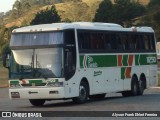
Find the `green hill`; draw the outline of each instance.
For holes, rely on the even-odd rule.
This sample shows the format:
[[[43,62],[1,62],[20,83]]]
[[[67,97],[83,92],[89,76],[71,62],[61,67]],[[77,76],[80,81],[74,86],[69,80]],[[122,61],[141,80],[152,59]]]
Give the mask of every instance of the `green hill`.
[[[103,0],[80,0],[80,2],[64,2],[56,3],[55,5],[58,12],[61,17],[62,21],[92,21],[95,15],[96,10],[98,9],[99,5]],[[8,28],[14,26],[20,26],[29,25],[31,21],[35,16],[36,13],[42,10],[45,10],[47,6],[48,7],[52,6],[50,5],[44,5],[36,6],[38,5],[33,5],[31,9],[30,7],[29,12],[27,9],[27,13],[25,10],[23,14],[24,15],[22,15],[15,19],[13,19],[13,15],[10,14],[3,18],[3,21],[5,21],[5,26]],[[140,3],[144,5],[146,5],[148,4],[150,0],[139,0]],[[13,14],[14,10],[9,11]],[[114,0],[112,0],[113,3]],[[22,0],[24,1],[26,0]]]
[[[5,13],[0,13],[0,55],[2,54],[2,50],[8,42],[10,38],[10,34],[13,29],[17,27],[20,27],[30,25],[30,22],[34,19],[36,14],[42,10],[46,10],[47,6],[49,8],[53,5],[55,5],[57,11],[61,18],[62,23],[63,22],[67,22],[82,21],[87,22],[87,21],[91,22],[95,16],[96,12],[96,11],[99,7],[99,4],[104,0],[37,0],[19,0],[18,2],[17,0],[13,6],[13,9],[4,14]],[[158,29],[156,25],[160,23],[158,22],[156,23],[153,18],[156,18],[155,14],[157,14],[157,20],[160,15],[159,16],[158,11],[160,11],[160,7],[153,7],[159,5],[159,3],[155,4],[149,9],[147,8],[150,1],[151,0],[135,0],[133,1],[138,1],[139,3],[144,5],[147,9],[146,14],[142,16],[140,16],[129,21],[132,25],[142,25],[149,26],[153,27],[156,31],[158,38],[159,38],[160,34],[160,26]],[[115,0],[112,0],[113,4]],[[156,1],[160,1],[158,0],[153,0]]]
[[[59,3],[55,4],[57,10],[60,16],[62,21],[92,21],[92,20],[94,17],[96,11],[99,5],[102,1],[103,0],[83,0],[79,2],[67,2]],[[42,10],[45,10],[46,8],[52,6],[50,5],[43,5],[45,6],[35,7],[37,9],[32,9],[28,12],[25,12],[25,15],[23,15],[16,19],[13,19],[11,15],[9,16],[4,17],[4,21],[9,21],[4,25],[8,28],[14,26],[18,26],[29,25],[31,21],[35,16],[36,13]]]

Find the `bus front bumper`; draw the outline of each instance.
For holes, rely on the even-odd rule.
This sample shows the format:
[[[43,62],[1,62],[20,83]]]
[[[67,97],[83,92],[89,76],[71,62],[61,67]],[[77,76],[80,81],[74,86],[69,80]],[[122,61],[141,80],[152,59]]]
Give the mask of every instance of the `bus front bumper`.
[[[24,89],[20,88],[12,89],[10,87],[9,91],[9,95],[10,99],[64,99],[65,97],[64,87],[54,87],[50,88],[22,88]]]

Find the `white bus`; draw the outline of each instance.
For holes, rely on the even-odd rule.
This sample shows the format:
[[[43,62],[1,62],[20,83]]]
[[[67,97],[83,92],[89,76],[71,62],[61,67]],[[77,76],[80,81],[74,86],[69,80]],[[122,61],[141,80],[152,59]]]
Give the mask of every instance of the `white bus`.
[[[11,99],[29,99],[30,103],[35,106],[39,106],[44,104],[46,100],[71,99],[75,102],[80,103],[84,103],[88,98],[93,99],[101,99],[105,97],[106,93],[119,92],[124,96],[131,96],[142,95],[144,90],[157,84],[157,68],[156,41],[153,28],[147,27],[140,27],[124,28],[118,24],[104,23],[74,22],[76,23],[57,23],[24,27],[13,30],[10,42],[11,53],[9,59],[9,66],[6,63],[7,57],[4,58],[4,65],[9,68],[9,95]]]

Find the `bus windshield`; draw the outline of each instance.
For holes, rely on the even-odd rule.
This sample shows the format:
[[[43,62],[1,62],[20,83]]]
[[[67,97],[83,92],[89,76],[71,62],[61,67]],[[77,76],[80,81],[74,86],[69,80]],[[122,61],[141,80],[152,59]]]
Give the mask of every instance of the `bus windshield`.
[[[15,79],[18,78],[46,78],[57,77],[61,77],[62,73],[61,74],[62,68],[62,48],[45,48],[43,49],[32,49],[16,50],[12,50],[14,60],[12,60],[11,67],[11,78]]]
[[[21,79],[26,78],[30,79],[35,78],[46,78],[61,77],[62,73],[61,74],[62,68],[62,49],[63,49],[62,45],[64,44],[63,31],[51,31],[49,32],[40,32],[20,33],[13,33],[11,37],[10,46],[12,50],[12,56],[10,68],[10,75],[11,79]]]

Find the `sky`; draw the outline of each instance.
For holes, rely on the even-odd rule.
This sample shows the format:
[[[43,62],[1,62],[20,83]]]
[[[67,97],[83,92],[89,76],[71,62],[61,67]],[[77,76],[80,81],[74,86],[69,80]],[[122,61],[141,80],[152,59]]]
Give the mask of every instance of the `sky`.
[[[12,9],[12,6],[16,0],[0,0],[0,12],[6,12]]]

